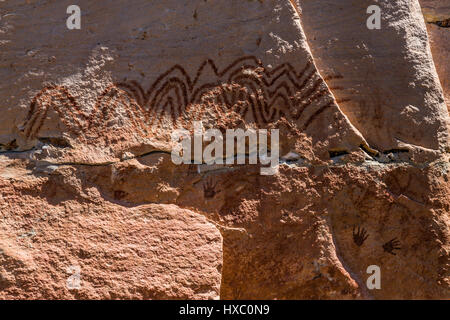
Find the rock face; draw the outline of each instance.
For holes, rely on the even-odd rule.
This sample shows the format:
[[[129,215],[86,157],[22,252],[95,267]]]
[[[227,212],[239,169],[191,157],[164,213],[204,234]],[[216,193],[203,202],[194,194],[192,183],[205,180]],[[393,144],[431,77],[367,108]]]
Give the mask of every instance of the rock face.
[[[302,2],[303,23],[316,64],[322,74],[332,73],[341,75],[341,79],[327,81],[332,92],[340,102],[340,107],[371,145],[382,151],[397,149],[421,150],[426,149],[433,150],[446,143],[447,129],[442,92],[430,52],[427,34],[418,1],[379,1],[382,17],[380,30],[368,30],[366,23],[368,16],[366,10],[374,1],[359,1],[357,5],[351,1],[306,1]],[[429,117],[434,120],[423,121]],[[412,126],[418,130],[410,130]]]
[[[39,177],[19,179],[4,179],[3,174],[19,177],[28,172],[11,162],[11,169],[4,169],[1,180],[2,200],[2,222],[0,255],[1,267],[0,298],[55,299],[189,299],[215,299],[219,297],[222,263],[222,237],[216,227],[199,214],[171,205],[150,204],[130,208],[106,201],[90,187],[84,188],[90,195],[86,202],[82,198],[74,199],[65,178],[74,176],[68,172],[56,180]],[[77,268],[79,273],[79,283],[74,281]],[[75,177],[73,187],[78,188]]]
[[[0,124],[0,298],[26,299],[219,299],[450,299],[450,249],[449,116],[443,94],[448,94],[448,29],[427,20],[426,5],[434,10],[441,2],[409,0],[381,1],[320,0],[212,1],[114,1],[106,7],[102,2],[80,1],[81,29],[69,30],[65,24],[67,4],[60,1],[0,1]],[[261,164],[212,165],[207,163],[175,164],[170,155],[175,146],[170,134],[182,128],[192,132],[196,121],[205,129],[279,129],[280,165],[275,175],[260,175]],[[381,30],[368,30],[366,9],[375,2],[381,9]],[[381,269],[381,289],[367,287],[370,265]]]
[[[450,37],[449,33],[450,23],[450,0],[444,0],[440,1],[432,0],[421,0],[422,9],[427,26],[428,31],[430,38],[431,47],[435,64],[440,78],[447,104],[447,106],[450,110],[450,82],[449,78],[450,72],[450,66],[448,62],[450,59]]]

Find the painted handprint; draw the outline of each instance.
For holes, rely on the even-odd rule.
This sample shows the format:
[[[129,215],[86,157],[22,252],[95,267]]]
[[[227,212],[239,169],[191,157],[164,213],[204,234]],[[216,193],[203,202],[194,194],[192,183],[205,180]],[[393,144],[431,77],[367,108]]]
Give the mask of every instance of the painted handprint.
[[[203,185],[204,196],[206,199],[210,199],[214,197],[220,190],[216,190],[217,182],[213,183],[212,179],[208,179]]]
[[[363,228],[358,227],[356,230],[354,225],[353,230],[353,240],[354,242],[357,246],[361,246],[368,237],[367,231]]]
[[[384,251],[389,253],[393,255],[395,255],[397,254],[392,251],[396,250],[400,250],[401,249],[399,240],[396,239],[398,238],[393,238],[393,239],[387,242],[383,245],[383,249]]]

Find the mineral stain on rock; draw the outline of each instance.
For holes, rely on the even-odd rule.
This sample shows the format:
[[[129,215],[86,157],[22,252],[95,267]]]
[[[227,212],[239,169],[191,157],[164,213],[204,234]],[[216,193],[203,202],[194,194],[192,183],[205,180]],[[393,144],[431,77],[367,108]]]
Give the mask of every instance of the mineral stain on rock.
[[[90,7],[79,31],[65,28],[66,7],[59,1],[39,2],[14,0],[0,3],[1,58],[0,79],[0,299],[446,299],[450,298],[450,251],[449,116],[445,102],[448,97],[448,19],[427,20],[427,15],[446,10],[441,1],[413,0],[380,1],[381,12],[385,13],[381,32],[366,28],[366,9],[373,1],[282,0],[240,1],[117,0],[106,6],[101,2],[77,1],[81,10]],[[259,165],[190,163],[177,165],[171,160],[173,130],[183,128],[191,132],[195,121],[223,133],[228,129],[279,130],[280,163],[277,175],[261,175]],[[370,265],[379,266],[382,276],[381,289],[371,290],[366,285]],[[69,270],[80,270],[80,287],[68,287]],[[59,19],[40,19],[50,15]]]

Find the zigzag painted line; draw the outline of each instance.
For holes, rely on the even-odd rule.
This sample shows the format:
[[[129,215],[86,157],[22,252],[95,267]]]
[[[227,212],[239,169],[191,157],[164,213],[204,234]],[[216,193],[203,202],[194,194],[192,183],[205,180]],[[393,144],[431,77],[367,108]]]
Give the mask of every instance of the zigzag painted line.
[[[253,56],[246,56],[236,60],[220,71],[212,59],[206,59],[198,68],[194,78],[191,78],[184,68],[177,64],[159,76],[146,92],[137,81],[119,82],[109,86],[97,98],[91,113],[86,115],[66,87],[53,85],[45,87],[31,100],[30,109],[25,119],[23,133],[29,139],[37,136],[48,115],[49,109],[53,108],[71,133],[78,135],[82,133],[86,135],[106,126],[106,122],[116,118],[115,112],[124,111],[132,126],[140,131],[140,135],[148,135],[148,128],[162,125],[162,119],[170,119],[174,127],[190,124],[185,121],[193,116],[192,112],[198,112],[198,105],[205,105],[210,109],[201,109],[200,113],[213,111],[219,116],[231,111],[238,113],[244,119],[249,119],[259,125],[264,126],[282,117],[298,120],[306,109],[315,102],[321,100],[329,91],[310,60],[298,74],[290,63],[284,63],[271,70],[265,69],[260,60]],[[213,82],[198,84],[207,66],[212,70],[217,79]],[[305,123],[305,128],[334,101],[329,97],[325,102]],[[341,77],[329,75],[328,80]],[[179,73],[178,77],[173,73]]]

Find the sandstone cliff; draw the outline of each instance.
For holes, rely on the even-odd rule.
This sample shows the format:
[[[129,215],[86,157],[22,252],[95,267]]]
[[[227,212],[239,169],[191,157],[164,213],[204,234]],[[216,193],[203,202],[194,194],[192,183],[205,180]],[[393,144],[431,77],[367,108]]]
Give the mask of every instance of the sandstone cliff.
[[[0,299],[13,299],[450,299],[450,252],[449,77],[449,1],[405,0],[283,0],[109,1],[77,1],[81,11],[81,29],[67,29],[67,1],[0,1]],[[260,165],[175,164],[171,159],[172,131],[182,128],[192,130],[196,120],[206,129],[280,129],[280,164],[277,175],[260,175]],[[375,3],[382,9],[381,29],[368,30],[366,9]],[[366,285],[368,266],[380,266],[382,288],[370,290]]]

